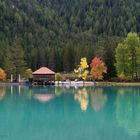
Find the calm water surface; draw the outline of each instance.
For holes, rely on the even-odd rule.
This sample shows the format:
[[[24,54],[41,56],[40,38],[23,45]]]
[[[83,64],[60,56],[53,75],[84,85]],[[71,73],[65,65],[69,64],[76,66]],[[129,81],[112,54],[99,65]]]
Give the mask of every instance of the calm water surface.
[[[140,140],[140,87],[98,87],[78,88],[44,87],[26,87],[12,86],[14,87],[6,86],[4,87],[0,86],[0,140]]]

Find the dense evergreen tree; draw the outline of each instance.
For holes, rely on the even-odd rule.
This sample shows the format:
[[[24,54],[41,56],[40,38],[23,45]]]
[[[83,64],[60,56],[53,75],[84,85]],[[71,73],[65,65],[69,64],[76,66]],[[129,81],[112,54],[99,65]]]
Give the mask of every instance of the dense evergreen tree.
[[[122,38],[106,37],[100,40],[99,41],[97,44],[98,47],[96,51],[96,56],[98,56],[102,58],[105,63],[107,67],[107,74],[104,75],[105,79],[110,79],[110,77],[116,77],[116,70],[115,65],[114,65],[116,61],[115,60],[115,52],[116,54],[115,50],[117,46],[121,39]]]
[[[16,74],[16,68],[14,64],[14,60],[11,49],[10,48],[6,48],[5,56],[4,63],[4,70],[5,68],[7,75],[8,73],[7,77],[9,78],[11,74]]]
[[[74,64],[75,61],[75,52],[74,48],[71,44],[67,44],[63,51],[63,70],[69,72],[69,71],[73,71],[75,67],[75,64],[74,66],[75,63]]]
[[[5,69],[8,74],[9,77],[11,73],[12,74],[17,78],[19,74],[23,75],[25,71],[27,65],[26,64],[24,55],[24,51],[20,45],[20,44],[19,40],[16,39],[10,47],[6,49],[6,55],[5,59],[4,66]]]

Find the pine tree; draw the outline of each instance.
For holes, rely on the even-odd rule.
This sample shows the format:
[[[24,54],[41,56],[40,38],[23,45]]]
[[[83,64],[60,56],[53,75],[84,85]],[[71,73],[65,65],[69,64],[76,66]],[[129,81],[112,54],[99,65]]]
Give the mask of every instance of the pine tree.
[[[23,75],[25,71],[27,65],[25,61],[23,48],[22,47],[20,44],[19,40],[16,39],[13,43],[12,46],[7,48],[6,52],[5,63],[4,67],[7,73],[8,73],[8,77],[9,77],[11,73],[12,74],[17,78],[19,74]]]
[[[14,62],[13,55],[10,48],[7,48],[5,54],[4,67],[5,70],[8,75],[7,74],[7,78],[10,78],[10,75],[13,74],[15,75],[16,71],[16,68]]]
[[[64,47],[63,54],[63,69],[68,72],[73,71],[73,70],[75,66],[75,51],[73,46],[69,44],[68,44]]]
[[[52,50],[51,48],[49,52],[49,56],[48,60],[49,58],[48,66],[49,68],[55,71],[56,69],[56,64],[55,66],[56,62],[56,60],[55,51],[53,47]]]

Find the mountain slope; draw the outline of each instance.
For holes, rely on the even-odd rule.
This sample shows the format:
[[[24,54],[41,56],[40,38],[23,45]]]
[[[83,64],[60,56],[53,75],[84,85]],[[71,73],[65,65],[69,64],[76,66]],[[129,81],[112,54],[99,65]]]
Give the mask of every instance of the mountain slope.
[[[86,33],[98,35],[123,36],[127,34],[128,32],[133,31],[140,32],[140,1],[138,0],[85,0],[44,0],[34,0],[30,1],[26,0],[21,1],[19,0],[6,0],[0,2],[0,13],[1,25],[0,23],[1,29],[1,35],[3,32],[4,36],[11,36],[8,34],[21,35],[23,38],[25,32],[30,32],[33,34],[38,34],[43,32],[43,35],[50,37],[66,36],[78,34],[86,32]]]
[[[15,38],[19,38],[23,47],[24,48],[28,65],[34,69],[40,66],[39,63],[42,65],[48,65],[48,63],[52,64],[52,62],[46,62],[45,59],[49,59],[48,51],[52,56],[56,56],[53,53],[59,52],[64,53],[62,48],[68,48],[65,46],[73,46],[74,48],[78,46],[83,47],[83,46],[88,47],[90,53],[91,48],[93,49],[94,44],[101,38],[106,36],[117,37],[122,37],[126,36],[128,32],[140,32],[140,0],[30,0],[0,0],[0,45],[1,53],[3,53],[3,47],[10,46]],[[4,56],[0,54],[0,66],[3,66],[3,62]],[[31,64],[30,60],[38,59],[36,63]],[[42,56],[42,49],[34,50],[38,48],[42,48],[46,50]],[[63,59],[63,55],[59,54],[58,56]],[[55,47],[55,51],[50,50]],[[83,52],[78,57],[82,56]],[[62,70],[64,68],[58,68]],[[88,57],[91,58],[91,56]]]

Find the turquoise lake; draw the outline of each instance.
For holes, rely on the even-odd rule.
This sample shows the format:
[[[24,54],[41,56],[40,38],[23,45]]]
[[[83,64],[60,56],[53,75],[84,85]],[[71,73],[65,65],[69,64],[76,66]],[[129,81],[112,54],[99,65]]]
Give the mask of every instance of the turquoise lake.
[[[52,86],[40,87],[12,86],[0,86],[0,140],[140,140],[140,87],[81,87],[79,88],[75,87],[71,88],[67,87],[56,87]]]

